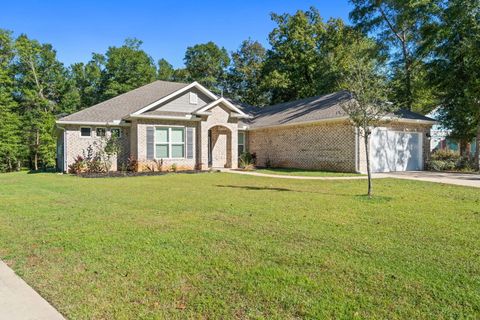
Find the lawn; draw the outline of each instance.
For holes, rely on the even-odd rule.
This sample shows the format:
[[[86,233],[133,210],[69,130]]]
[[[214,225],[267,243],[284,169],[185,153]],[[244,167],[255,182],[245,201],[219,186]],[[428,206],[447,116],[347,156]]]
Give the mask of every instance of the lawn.
[[[377,196],[372,201],[364,197],[366,180],[340,181],[289,180],[220,173],[124,178],[89,179],[53,174],[0,174],[0,257],[69,319],[167,319],[206,318],[210,319],[377,318],[451,319],[480,317],[480,193],[478,189],[393,179],[378,179],[374,184]]]
[[[308,176],[331,177],[337,177],[360,176],[360,174],[352,173],[334,172],[330,171],[312,170],[308,170],[291,168],[262,168],[260,169],[256,169],[255,172],[267,174],[283,175],[296,176]]]

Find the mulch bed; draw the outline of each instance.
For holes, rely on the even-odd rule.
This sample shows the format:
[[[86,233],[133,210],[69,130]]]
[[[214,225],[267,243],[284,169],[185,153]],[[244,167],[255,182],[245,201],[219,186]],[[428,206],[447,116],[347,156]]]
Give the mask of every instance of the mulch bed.
[[[85,173],[77,174],[77,176],[84,178],[101,178],[122,177],[126,177],[149,176],[160,176],[170,174],[186,174],[207,173],[212,171],[198,170],[183,170],[185,171],[171,172],[133,172],[125,171],[127,172],[115,171],[103,173]]]

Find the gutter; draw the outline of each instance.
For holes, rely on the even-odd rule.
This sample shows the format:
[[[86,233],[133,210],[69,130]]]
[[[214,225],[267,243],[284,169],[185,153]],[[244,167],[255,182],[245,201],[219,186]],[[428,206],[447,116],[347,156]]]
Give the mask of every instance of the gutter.
[[[61,120],[57,120],[56,123],[58,125],[81,125],[102,126],[123,126],[127,127],[131,125],[130,124],[122,122],[121,120],[117,120],[109,122],[105,122],[85,121],[75,121]]]
[[[125,118],[128,119],[152,119],[171,120],[194,121],[199,121],[202,119],[195,116],[190,115],[180,116],[166,116],[146,115],[138,115],[131,114]]]

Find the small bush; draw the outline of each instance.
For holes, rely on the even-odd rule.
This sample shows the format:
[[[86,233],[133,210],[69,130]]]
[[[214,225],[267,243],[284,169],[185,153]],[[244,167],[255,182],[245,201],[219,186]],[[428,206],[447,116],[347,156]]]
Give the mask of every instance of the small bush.
[[[139,166],[138,160],[132,157],[129,157],[127,161],[127,163],[126,167],[127,171],[132,172],[138,172]]]
[[[248,152],[245,152],[241,154],[239,160],[239,167],[245,170],[253,170],[255,165],[255,159],[253,155]]]
[[[427,169],[433,171],[473,171],[473,164],[471,160],[467,158],[461,156],[459,153],[447,150],[438,150],[432,154],[430,159],[427,163]]]
[[[178,169],[177,164],[173,163],[171,166],[171,171],[176,172],[177,172]]]
[[[87,168],[85,158],[79,155],[75,158],[75,159],[73,163],[68,166],[68,172],[72,174],[77,174],[85,172]]]

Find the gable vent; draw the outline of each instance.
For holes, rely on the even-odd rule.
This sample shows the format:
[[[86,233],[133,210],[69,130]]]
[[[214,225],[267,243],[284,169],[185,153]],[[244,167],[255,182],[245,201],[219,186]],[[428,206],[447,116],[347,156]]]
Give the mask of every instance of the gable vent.
[[[196,104],[194,105],[198,104],[198,95],[196,93],[190,92],[189,95],[190,104]]]

